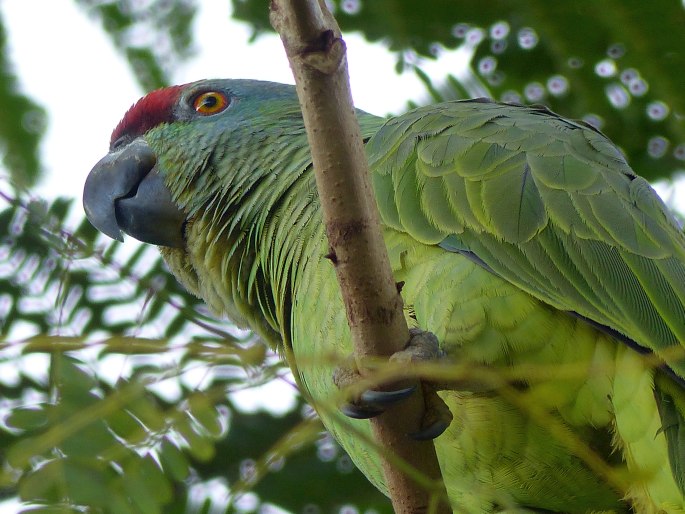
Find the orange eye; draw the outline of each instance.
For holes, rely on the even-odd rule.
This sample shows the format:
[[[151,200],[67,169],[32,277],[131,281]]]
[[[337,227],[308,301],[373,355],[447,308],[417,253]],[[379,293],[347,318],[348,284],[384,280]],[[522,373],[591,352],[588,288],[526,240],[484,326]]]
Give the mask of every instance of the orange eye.
[[[229,104],[229,100],[224,93],[214,91],[210,91],[201,94],[194,99],[193,104],[194,109],[201,115],[212,115],[220,112],[226,109]]]

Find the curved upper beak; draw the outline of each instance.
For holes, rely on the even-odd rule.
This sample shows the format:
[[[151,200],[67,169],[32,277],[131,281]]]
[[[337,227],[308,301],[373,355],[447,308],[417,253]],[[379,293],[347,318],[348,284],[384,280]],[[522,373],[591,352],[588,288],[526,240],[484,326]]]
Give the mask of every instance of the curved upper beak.
[[[157,158],[154,153],[142,138],[138,138],[124,147],[109,153],[95,165],[86,179],[83,196],[83,203],[87,218],[99,230],[113,239],[123,241],[122,231],[141,241],[161,246],[184,247],[183,228],[185,221],[185,213],[174,203],[169,190],[155,167]]]

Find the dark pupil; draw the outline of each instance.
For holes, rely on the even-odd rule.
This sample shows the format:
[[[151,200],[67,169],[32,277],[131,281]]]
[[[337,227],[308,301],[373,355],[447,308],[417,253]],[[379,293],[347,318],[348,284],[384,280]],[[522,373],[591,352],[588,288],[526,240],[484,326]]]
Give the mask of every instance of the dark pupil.
[[[217,105],[218,102],[216,97],[214,96],[208,96],[203,99],[203,106],[206,108],[211,108]]]

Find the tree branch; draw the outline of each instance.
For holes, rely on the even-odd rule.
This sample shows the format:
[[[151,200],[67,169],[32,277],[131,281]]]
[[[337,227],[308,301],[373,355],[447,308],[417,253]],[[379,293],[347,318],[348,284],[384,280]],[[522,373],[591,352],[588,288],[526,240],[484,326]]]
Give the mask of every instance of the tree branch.
[[[393,277],[381,232],[360,130],[355,114],[349,86],[345,46],[338,25],[322,0],[271,0],[271,23],[281,37],[292,68],[310,145],[331,254],[343,296],[357,359],[361,364],[366,356],[388,356],[403,349],[410,337],[403,314],[402,301]],[[410,399],[389,409],[371,422],[376,440],[388,453],[398,456],[424,476],[434,480],[434,489],[426,490],[383,458],[384,472],[395,513],[452,512],[447,502],[438,500],[447,498],[433,443],[413,441],[407,434],[418,431],[424,410],[422,394],[413,394]]]

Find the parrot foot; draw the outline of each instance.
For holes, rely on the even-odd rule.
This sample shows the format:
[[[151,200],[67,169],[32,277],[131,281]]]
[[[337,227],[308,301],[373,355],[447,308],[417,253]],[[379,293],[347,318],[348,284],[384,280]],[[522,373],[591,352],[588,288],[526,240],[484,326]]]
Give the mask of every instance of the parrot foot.
[[[368,419],[379,415],[392,405],[401,401],[409,397],[416,390],[415,386],[405,388],[385,391],[369,390],[364,391],[354,400],[341,406],[341,411],[347,416],[356,419]],[[333,382],[341,390],[346,388],[362,380],[353,357],[351,355],[343,364],[337,367],[333,374]]]
[[[386,408],[409,397],[416,389],[415,385],[411,387],[389,391],[383,391],[367,390],[360,395],[358,402],[345,404],[341,407],[341,411],[349,417],[356,419],[366,419],[377,416],[384,412]]]
[[[342,406],[340,411],[347,416],[356,419],[367,419],[380,415],[389,407],[404,400],[416,391],[416,386],[386,391],[367,390],[361,393],[358,398]],[[425,409],[420,430],[407,435],[416,440],[428,440],[436,438],[444,432],[452,421],[452,414],[447,406],[437,393],[437,387],[429,382],[421,381],[421,388],[424,398]],[[417,329],[410,329],[410,340],[405,349],[398,352],[390,357],[391,362],[409,365],[413,362],[422,362],[440,360],[444,355],[439,346],[439,342],[434,334]],[[333,375],[333,380],[337,387],[342,389],[359,381],[361,376],[351,357],[347,362],[336,369]]]
[[[431,440],[437,438],[448,428],[452,421],[453,417],[451,412],[446,404],[437,393],[437,386],[428,382],[422,381],[421,385],[423,392],[425,409],[423,416],[420,430],[409,434],[412,439],[420,441]]]

